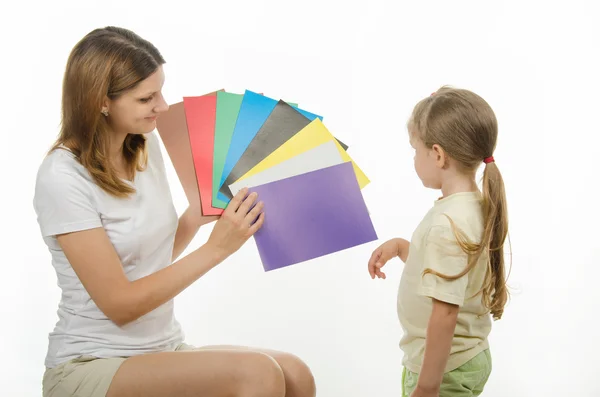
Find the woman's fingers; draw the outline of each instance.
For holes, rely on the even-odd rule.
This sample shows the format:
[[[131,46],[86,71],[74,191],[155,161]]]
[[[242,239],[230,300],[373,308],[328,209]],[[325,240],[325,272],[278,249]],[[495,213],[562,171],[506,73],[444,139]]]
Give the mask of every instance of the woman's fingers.
[[[258,202],[248,213],[245,217],[245,224],[246,224],[250,227],[256,220],[262,211],[264,207],[264,203],[262,202]]]
[[[227,206],[226,210],[223,212],[227,212],[236,213],[244,200],[248,191],[248,188],[243,188],[232,198]]]
[[[258,218],[254,224],[249,228],[249,235],[251,236],[255,234],[262,226],[264,223],[265,213],[263,212],[261,212]]]
[[[254,192],[252,192],[243,200],[236,212],[240,217],[240,219],[245,219],[245,218],[256,200],[258,195]]]

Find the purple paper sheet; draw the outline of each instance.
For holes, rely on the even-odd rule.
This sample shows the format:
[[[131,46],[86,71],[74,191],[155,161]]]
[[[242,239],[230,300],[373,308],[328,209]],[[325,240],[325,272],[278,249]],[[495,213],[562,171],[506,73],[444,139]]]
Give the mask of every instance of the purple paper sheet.
[[[378,238],[371,220],[354,172],[351,161],[251,188],[250,192],[257,192],[261,201],[265,204],[265,221],[262,227],[254,236],[265,271],[269,271],[330,254],[372,241]]]

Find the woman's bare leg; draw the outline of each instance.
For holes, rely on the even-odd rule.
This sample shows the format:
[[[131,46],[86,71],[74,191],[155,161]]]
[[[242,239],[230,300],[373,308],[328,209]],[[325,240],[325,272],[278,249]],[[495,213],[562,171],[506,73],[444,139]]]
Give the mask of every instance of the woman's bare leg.
[[[292,354],[268,349],[257,349],[249,347],[241,346],[217,345],[219,346],[208,346],[197,348],[198,351],[220,351],[224,350],[235,351],[252,351],[267,354],[277,361],[283,372],[285,379],[286,392],[285,397],[316,397],[316,386],[314,377],[309,367],[299,358]]]
[[[169,396],[188,397],[285,397],[285,379],[281,368],[274,358],[266,354],[248,350],[222,350],[212,349],[203,351],[199,350],[156,353],[131,357],[124,362],[115,375],[106,397],[165,397]]]

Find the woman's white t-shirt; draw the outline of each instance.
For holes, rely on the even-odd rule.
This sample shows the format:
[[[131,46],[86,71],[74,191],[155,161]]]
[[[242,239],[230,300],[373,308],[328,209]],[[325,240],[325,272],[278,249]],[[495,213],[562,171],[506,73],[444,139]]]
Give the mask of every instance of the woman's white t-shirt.
[[[130,198],[121,199],[111,196],[95,184],[88,172],[67,149],[57,149],[46,157],[39,168],[36,181],[34,205],[43,239],[50,251],[52,264],[56,272],[58,285],[62,292],[58,310],[58,322],[49,336],[49,344],[45,363],[46,367],[52,367],[82,355],[89,355],[103,358],[129,356],[158,351],[174,350],[183,340],[183,332],[174,315],[173,301],[168,302],[149,313],[122,327],[117,326],[96,305],[81,283],[54,237],[59,234],[100,227],[104,228],[120,259],[127,278],[132,281],[151,274],[170,265],[178,217],[173,204],[158,139],[154,132],[146,134],[148,149],[148,167],[142,172],[138,172],[132,184],[137,191]]]

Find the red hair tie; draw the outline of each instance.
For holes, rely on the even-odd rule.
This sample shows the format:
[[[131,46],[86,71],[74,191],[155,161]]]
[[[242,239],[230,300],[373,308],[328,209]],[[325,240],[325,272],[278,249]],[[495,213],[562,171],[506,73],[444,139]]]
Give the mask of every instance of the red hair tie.
[[[493,156],[490,156],[488,157],[483,160],[485,164],[487,164],[495,161]]]

